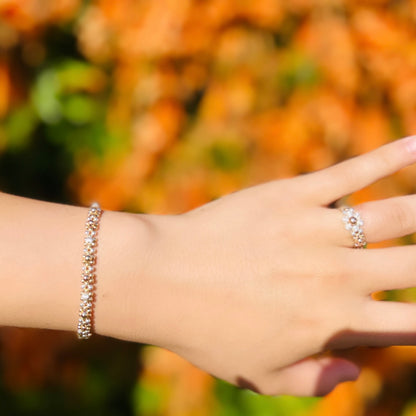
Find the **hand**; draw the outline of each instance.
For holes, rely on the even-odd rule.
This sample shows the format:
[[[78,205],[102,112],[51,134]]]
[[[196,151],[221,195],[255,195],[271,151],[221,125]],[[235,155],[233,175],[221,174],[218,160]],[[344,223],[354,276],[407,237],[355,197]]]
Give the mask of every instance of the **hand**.
[[[416,250],[413,246],[362,250],[353,249],[351,235],[345,230],[340,210],[327,207],[334,201],[416,161],[416,138],[411,137],[388,144],[374,151],[320,171],[295,178],[273,181],[231,194],[179,216],[148,216],[154,238],[148,252],[146,274],[148,281],[139,301],[145,303],[146,316],[141,313],[152,343],[172,350],[212,375],[263,394],[322,395],[328,393],[340,382],[357,379],[360,369],[347,359],[316,355],[322,352],[361,345],[372,346],[386,346],[394,344],[416,344],[416,305],[376,301],[371,298],[372,292],[416,286]],[[354,207],[361,214],[368,243],[398,237],[416,231],[416,196],[408,196],[367,203]]]

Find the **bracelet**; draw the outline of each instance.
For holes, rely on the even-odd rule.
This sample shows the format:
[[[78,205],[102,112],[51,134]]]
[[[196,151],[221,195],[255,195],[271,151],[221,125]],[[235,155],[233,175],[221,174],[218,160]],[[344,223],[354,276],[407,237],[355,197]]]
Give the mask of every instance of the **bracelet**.
[[[95,269],[97,245],[98,242],[97,237],[99,227],[99,223],[102,212],[100,205],[95,201],[89,208],[87,220],[85,226],[85,234],[83,255],[82,264],[81,295],[77,333],[79,339],[87,339],[92,335],[93,317],[93,306],[95,298],[94,290],[96,281]]]

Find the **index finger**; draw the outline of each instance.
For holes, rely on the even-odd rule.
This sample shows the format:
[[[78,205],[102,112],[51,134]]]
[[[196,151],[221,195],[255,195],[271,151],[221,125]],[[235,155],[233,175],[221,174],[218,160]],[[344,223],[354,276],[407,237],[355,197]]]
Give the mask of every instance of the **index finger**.
[[[303,179],[307,181],[304,188],[316,196],[315,201],[324,206],[327,206],[340,198],[363,188],[382,178],[394,173],[416,161],[416,136],[411,136],[403,139],[391,142],[363,155],[357,156],[325,169],[306,175]]]

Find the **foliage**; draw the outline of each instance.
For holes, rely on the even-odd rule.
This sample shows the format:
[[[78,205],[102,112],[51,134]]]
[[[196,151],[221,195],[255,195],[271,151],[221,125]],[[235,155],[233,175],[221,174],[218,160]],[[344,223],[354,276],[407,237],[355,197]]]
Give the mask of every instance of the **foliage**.
[[[416,45],[413,39],[416,21],[415,1],[357,0],[163,0],[150,2],[142,0],[52,0],[0,1],[0,188],[4,191],[41,199],[81,204],[97,198],[104,208],[157,213],[180,213],[247,185],[318,169],[416,131]],[[351,356],[365,367],[359,382],[343,385],[323,400],[280,398],[262,398],[215,380],[167,351],[145,347],[142,356],[143,369],[130,395],[136,414],[151,415],[314,415],[416,415],[415,352],[410,348],[352,351]],[[96,413],[109,414],[111,407],[105,398],[115,386],[107,367],[102,362],[95,373],[89,372],[91,353],[85,350],[76,364],[70,360],[66,372],[77,374],[64,383],[57,374],[63,351],[77,349],[64,334],[39,338],[34,331],[9,331],[2,338],[3,381],[0,387],[1,406],[14,414],[57,413],[59,405],[66,409],[78,383],[89,383]],[[415,191],[413,166],[351,197],[352,203]],[[377,295],[391,299],[415,300],[414,290]],[[34,349],[25,360],[18,359],[21,344]],[[111,346],[111,358],[124,353],[122,343]],[[133,411],[121,404],[119,414]]]

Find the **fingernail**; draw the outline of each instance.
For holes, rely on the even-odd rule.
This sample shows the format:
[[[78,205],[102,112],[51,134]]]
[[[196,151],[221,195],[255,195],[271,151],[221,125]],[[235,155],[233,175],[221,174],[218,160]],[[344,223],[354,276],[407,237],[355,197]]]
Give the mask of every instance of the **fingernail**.
[[[416,136],[409,136],[404,139],[405,143],[406,143],[406,147],[409,153],[416,155]]]

